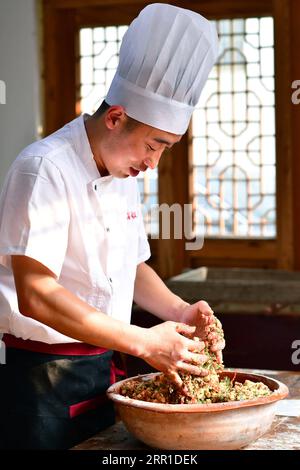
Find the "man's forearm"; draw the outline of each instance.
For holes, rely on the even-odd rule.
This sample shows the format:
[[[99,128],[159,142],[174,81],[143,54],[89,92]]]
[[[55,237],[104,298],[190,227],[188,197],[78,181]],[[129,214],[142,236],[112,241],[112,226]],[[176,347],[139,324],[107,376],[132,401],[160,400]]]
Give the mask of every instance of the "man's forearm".
[[[27,296],[27,300],[22,304],[19,303],[19,307],[22,314],[30,317],[48,326],[65,335],[80,341],[109,349],[113,349],[122,352],[136,356],[140,356],[143,351],[144,343],[146,342],[147,330],[136,326],[127,324],[110,317],[92,307],[69,291],[60,285],[54,279],[48,278],[46,279],[36,280],[30,288],[30,295]]]
[[[181,321],[181,310],[188,305],[188,304],[179,297],[170,291],[168,288],[152,268],[145,263],[141,263],[138,267],[135,283],[134,296],[134,301],[142,308],[155,315],[163,320]]]

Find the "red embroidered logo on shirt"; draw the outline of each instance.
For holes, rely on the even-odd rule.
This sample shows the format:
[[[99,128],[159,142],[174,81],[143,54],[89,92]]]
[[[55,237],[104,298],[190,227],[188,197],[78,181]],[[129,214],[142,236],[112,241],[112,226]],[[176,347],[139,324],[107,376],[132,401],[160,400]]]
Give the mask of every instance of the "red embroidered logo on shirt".
[[[127,220],[132,220],[136,218],[137,216],[136,212],[127,212]]]

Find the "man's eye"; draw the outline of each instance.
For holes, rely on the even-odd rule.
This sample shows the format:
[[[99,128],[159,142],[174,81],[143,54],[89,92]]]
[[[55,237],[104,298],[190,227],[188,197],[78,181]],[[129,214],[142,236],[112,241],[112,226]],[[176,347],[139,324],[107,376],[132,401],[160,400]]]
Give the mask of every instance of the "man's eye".
[[[153,151],[157,151],[148,144],[147,146],[149,150]]]

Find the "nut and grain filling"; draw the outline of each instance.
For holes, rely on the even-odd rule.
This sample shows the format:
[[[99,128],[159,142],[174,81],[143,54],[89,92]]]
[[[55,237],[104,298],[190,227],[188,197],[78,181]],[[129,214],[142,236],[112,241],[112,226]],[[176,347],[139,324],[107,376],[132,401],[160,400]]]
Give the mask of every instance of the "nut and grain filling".
[[[221,402],[247,400],[270,395],[272,392],[266,385],[261,382],[253,382],[247,379],[243,384],[226,377],[220,378],[219,374],[223,371],[224,367],[223,363],[218,360],[215,353],[211,351],[212,344],[210,338],[224,339],[224,335],[221,323],[215,316],[214,321],[208,327],[206,333],[204,353],[209,359],[201,366],[208,371],[207,376],[201,376],[179,373],[183,383],[182,388],[178,389],[168,378],[165,374],[160,374],[151,379],[144,380],[140,379],[133,379],[127,382],[121,387],[120,392],[123,396],[139,400],[158,403],[177,404],[215,403]]]

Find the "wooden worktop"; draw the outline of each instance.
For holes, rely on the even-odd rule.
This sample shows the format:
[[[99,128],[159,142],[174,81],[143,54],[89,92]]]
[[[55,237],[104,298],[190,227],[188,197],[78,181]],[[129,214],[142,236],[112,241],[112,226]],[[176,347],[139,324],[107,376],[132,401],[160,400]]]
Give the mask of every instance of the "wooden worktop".
[[[288,386],[290,392],[287,399],[278,403],[278,411],[271,428],[269,432],[256,441],[244,448],[244,450],[300,450],[300,372],[260,370],[236,369],[242,372],[256,373],[266,375],[283,382]],[[76,446],[72,450],[128,450],[149,449],[146,445],[135,439],[126,429],[122,422],[119,422]]]

